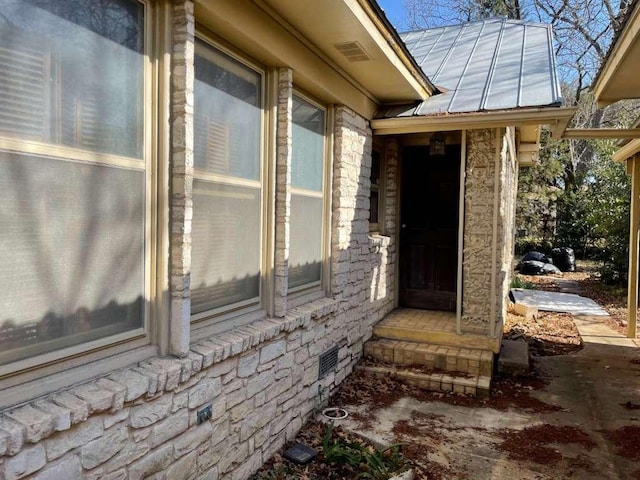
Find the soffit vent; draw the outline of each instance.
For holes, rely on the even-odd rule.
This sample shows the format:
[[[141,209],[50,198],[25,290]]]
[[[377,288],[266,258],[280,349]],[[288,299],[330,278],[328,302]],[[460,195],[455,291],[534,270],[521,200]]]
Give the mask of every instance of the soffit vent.
[[[322,379],[330,373],[336,370],[338,362],[338,355],[339,347],[336,345],[325,352],[320,356],[319,361],[319,375],[318,379]]]
[[[370,61],[371,58],[357,41],[353,41],[351,42],[347,42],[334,44],[334,46],[345,58],[351,62],[357,62]]]

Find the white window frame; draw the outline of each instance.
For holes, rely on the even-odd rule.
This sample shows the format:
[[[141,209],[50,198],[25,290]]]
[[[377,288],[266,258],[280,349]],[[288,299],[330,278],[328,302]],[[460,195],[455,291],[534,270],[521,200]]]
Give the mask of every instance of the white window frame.
[[[144,222],[143,315],[142,326],[123,333],[112,335],[8,363],[0,366],[0,407],[16,404],[144,359],[158,353],[157,342],[160,330],[158,322],[150,320],[152,309],[156,317],[167,316],[156,292],[166,289],[157,279],[155,271],[165,269],[160,263],[167,263],[159,253],[165,245],[163,239],[168,234],[160,226],[165,215],[158,206],[166,203],[166,193],[159,190],[158,178],[164,175],[156,158],[167,154],[166,149],[157,144],[162,117],[168,118],[168,111],[162,110],[154,98],[161,91],[168,92],[168,77],[163,78],[161,74],[167,68],[152,61],[154,50],[167,47],[161,41],[169,35],[168,28],[157,19],[156,8],[151,0],[133,0],[143,6],[143,88],[141,100],[143,105],[142,134],[143,145],[141,158],[132,158],[55,144],[15,138],[0,135],[0,149],[20,154],[44,156],[60,161],[124,168],[144,172],[145,188]]]
[[[319,280],[287,289],[290,300],[288,304],[290,309],[323,296],[328,295],[330,278],[330,252],[331,244],[330,240],[331,230],[331,193],[332,189],[333,129],[334,121],[333,108],[323,104],[303,91],[294,86],[291,98],[297,97],[324,112],[324,124],[323,181],[322,199],[323,198],[321,254],[321,276]],[[289,184],[292,196],[296,191],[304,193],[309,191],[295,188]]]

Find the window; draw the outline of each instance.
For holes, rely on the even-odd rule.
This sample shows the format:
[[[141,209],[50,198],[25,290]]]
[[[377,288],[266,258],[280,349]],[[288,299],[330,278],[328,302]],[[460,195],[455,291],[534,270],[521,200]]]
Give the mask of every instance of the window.
[[[323,236],[325,192],[325,111],[294,94],[292,118],[293,128],[292,143],[290,241],[288,284],[290,290],[319,284],[322,279],[323,250],[324,246]]]
[[[148,265],[149,159],[145,151],[145,7],[137,0],[26,0],[0,2],[0,134],[0,289],[3,299],[0,311],[0,366],[51,352],[63,357],[63,349],[80,345],[87,349],[140,334],[145,324],[145,301],[148,297],[146,271]]]
[[[196,43],[194,101],[194,163],[191,290],[191,312],[195,319],[208,316],[214,311],[258,302],[260,294],[262,229],[262,153],[263,125],[262,74],[246,66],[198,39]]]
[[[379,232],[381,228],[383,207],[382,203],[383,199],[383,193],[381,188],[383,176],[383,166],[382,157],[380,149],[374,146],[372,153],[370,184],[370,214],[369,219],[371,231]]]

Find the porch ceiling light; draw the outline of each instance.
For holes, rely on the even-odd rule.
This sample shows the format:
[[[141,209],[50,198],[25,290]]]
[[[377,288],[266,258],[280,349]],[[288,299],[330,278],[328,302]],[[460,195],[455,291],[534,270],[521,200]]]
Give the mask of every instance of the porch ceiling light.
[[[444,135],[440,132],[436,132],[431,136],[429,146],[430,144],[429,156],[445,156],[445,151],[446,141]]]

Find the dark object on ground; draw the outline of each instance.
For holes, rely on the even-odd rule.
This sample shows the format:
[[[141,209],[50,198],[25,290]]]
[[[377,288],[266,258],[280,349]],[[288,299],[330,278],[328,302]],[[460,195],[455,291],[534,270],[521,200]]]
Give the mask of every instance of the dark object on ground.
[[[525,275],[538,275],[542,274],[543,268],[545,264],[544,262],[532,260],[528,260],[526,261],[522,261],[518,264],[518,268],[519,272]]]
[[[635,410],[640,409],[640,404],[631,402],[632,401],[627,401],[627,402],[620,405],[624,406],[627,409],[631,410]]]
[[[560,271],[553,268],[553,262],[552,258],[542,253],[535,251],[530,251],[524,255],[515,268],[515,270],[526,275],[537,275],[555,273],[560,273]]]
[[[307,464],[311,461],[317,456],[317,451],[301,443],[297,442],[295,444],[285,451],[283,455],[286,459],[298,464],[303,465]]]
[[[530,251],[523,256],[520,263],[527,261],[536,261],[544,263],[553,263],[552,258],[542,253],[535,251]]]
[[[561,270],[553,264],[549,263],[545,263],[542,268],[542,273],[545,274],[560,274]]]
[[[575,254],[572,248],[566,247],[559,247],[552,250],[553,264],[557,266],[562,272],[575,272],[576,268]]]

